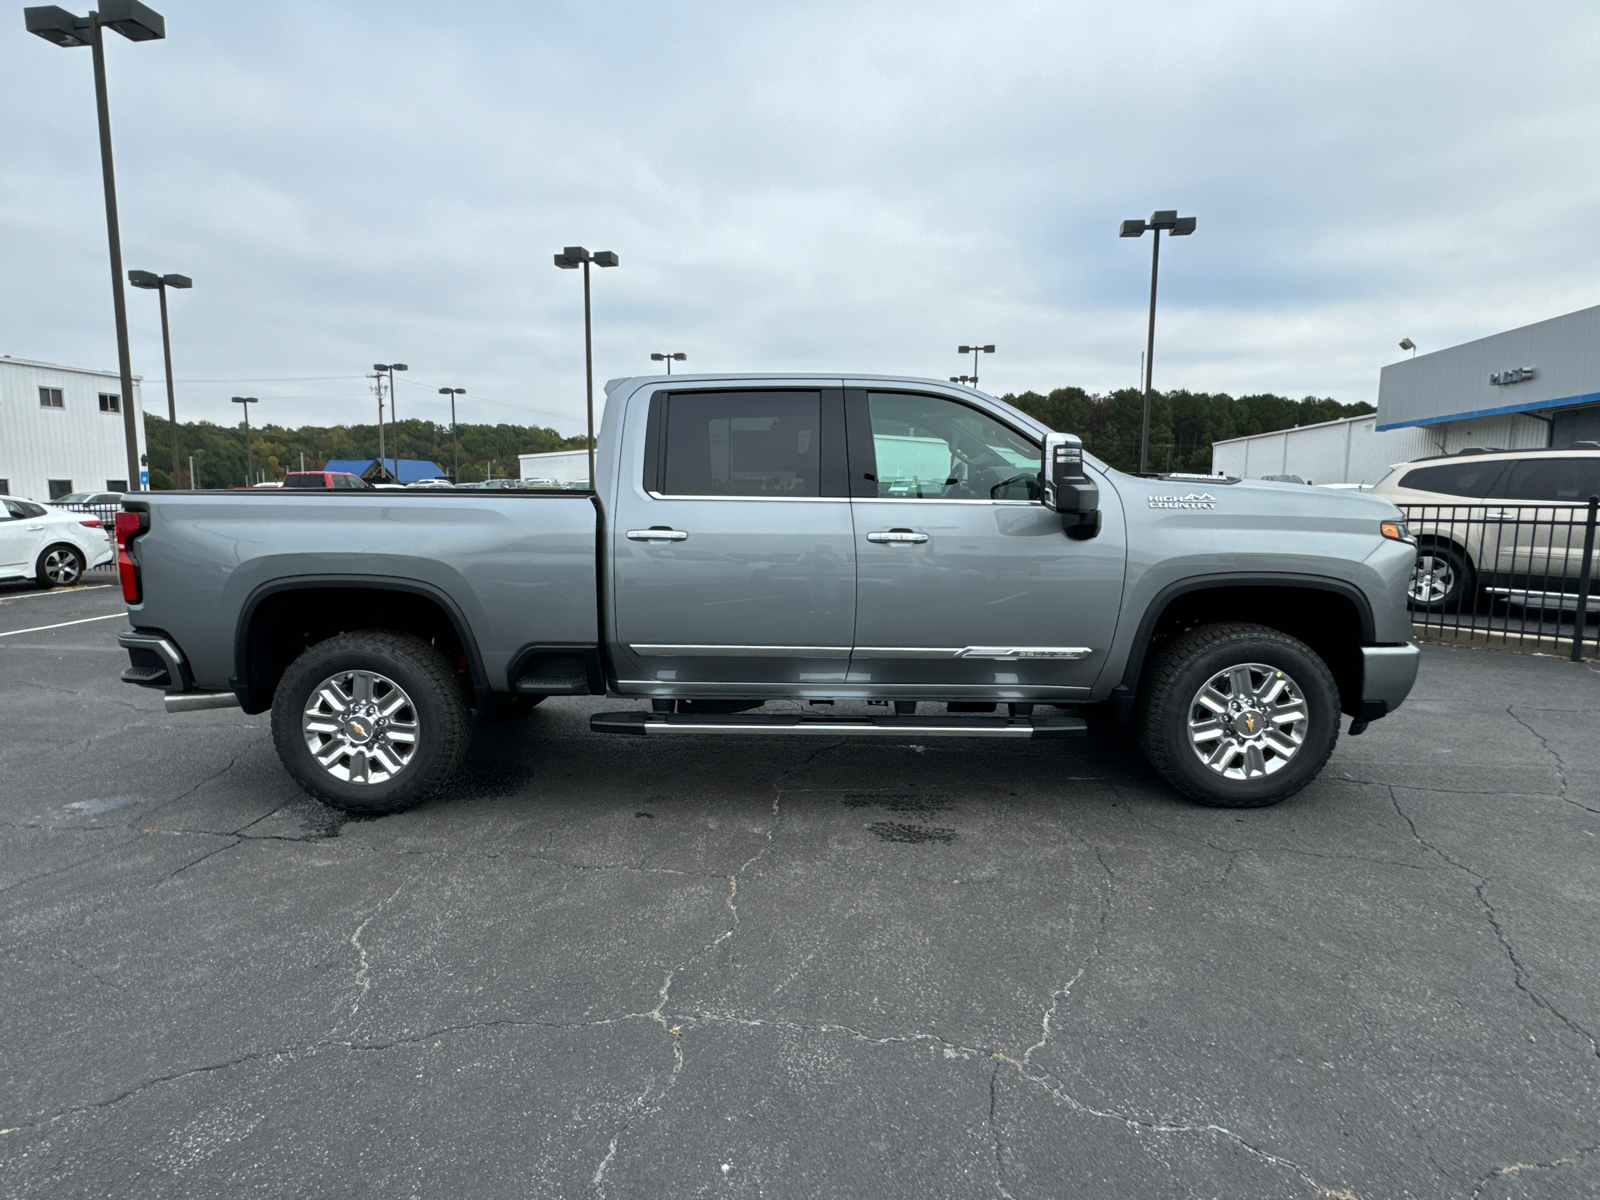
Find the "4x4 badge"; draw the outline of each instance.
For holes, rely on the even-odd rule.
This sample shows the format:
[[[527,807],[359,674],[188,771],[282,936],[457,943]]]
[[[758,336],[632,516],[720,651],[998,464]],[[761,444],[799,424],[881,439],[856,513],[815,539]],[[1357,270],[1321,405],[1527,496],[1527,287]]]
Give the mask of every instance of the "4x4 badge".
[[[1153,509],[1213,509],[1217,506],[1215,497],[1208,493],[1191,493],[1184,495],[1151,495],[1148,499],[1148,506]]]

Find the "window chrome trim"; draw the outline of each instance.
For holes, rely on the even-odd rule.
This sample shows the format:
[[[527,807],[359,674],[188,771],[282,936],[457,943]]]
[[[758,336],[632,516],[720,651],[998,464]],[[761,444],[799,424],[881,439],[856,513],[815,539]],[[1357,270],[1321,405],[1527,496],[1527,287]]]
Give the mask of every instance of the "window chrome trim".
[[[815,503],[819,502],[842,503],[849,503],[851,498],[847,496],[793,496],[762,494],[736,495],[665,494],[653,491],[645,492],[651,499],[659,501],[677,501],[681,500],[704,501],[747,501],[799,503]]]
[[[1001,506],[1024,506],[1043,507],[1042,501],[1034,500],[1004,499],[968,499],[933,497],[855,497],[853,502],[862,504],[907,503],[925,504],[931,503]]]
[[[820,646],[731,645],[717,644],[694,645],[629,644],[629,650],[642,657],[734,657],[778,655],[818,659],[847,659],[851,652],[851,647]]]

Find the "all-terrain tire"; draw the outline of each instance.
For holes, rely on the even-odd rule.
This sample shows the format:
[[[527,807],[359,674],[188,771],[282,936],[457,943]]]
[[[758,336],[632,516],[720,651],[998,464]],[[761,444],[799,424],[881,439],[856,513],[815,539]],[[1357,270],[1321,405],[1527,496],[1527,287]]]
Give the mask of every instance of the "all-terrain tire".
[[[428,641],[394,632],[362,631],[339,634],[305,650],[287,669],[275,693],[272,711],[273,740],[286,770],[308,793],[331,806],[353,814],[376,815],[400,811],[423,801],[443,785],[465,754],[471,734],[471,716],[462,682],[445,655]],[[390,763],[404,757],[403,765],[389,773],[383,761],[373,770],[381,738],[369,722],[389,721],[382,711],[387,705],[400,705],[393,714],[395,731],[410,726],[410,755],[403,742],[384,748]],[[354,696],[362,676],[380,681],[368,687],[370,706],[352,704],[344,721],[326,714],[338,709],[341,697]],[[324,739],[323,761],[352,748],[346,734],[368,739],[355,744],[356,749],[328,767],[314,754],[308,738]],[[385,773],[390,777],[363,783],[359,775]],[[374,747],[372,757],[362,747]]]
[[[1208,806],[1238,808],[1261,807],[1277,803],[1301,790],[1322,770],[1338,739],[1341,703],[1337,686],[1323,659],[1298,639],[1263,625],[1237,622],[1205,625],[1179,635],[1161,649],[1143,673],[1135,721],[1141,748],[1154,769],[1183,795]],[[1295,720],[1296,696],[1305,718]],[[1243,679],[1248,686],[1232,687],[1232,678]]]

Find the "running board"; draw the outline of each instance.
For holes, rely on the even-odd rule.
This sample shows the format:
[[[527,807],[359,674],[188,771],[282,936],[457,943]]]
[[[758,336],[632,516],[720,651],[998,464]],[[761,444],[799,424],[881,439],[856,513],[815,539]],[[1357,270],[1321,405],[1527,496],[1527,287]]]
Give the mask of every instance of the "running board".
[[[643,736],[699,734],[751,734],[769,736],[812,735],[826,736],[931,737],[1063,738],[1085,736],[1088,727],[1083,719],[1053,711],[1021,717],[958,715],[903,716],[816,716],[808,714],[664,714],[635,710],[591,715],[591,732]]]

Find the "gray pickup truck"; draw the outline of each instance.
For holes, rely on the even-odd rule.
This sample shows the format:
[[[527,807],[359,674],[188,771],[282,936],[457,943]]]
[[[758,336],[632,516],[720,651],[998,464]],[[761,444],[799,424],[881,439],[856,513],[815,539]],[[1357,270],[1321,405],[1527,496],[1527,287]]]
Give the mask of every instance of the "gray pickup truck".
[[[131,620],[125,681],[166,690],[169,710],[230,706],[270,712],[283,766],[315,797],[350,812],[394,812],[435,792],[463,757],[477,713],[528,707],[551,695],[607,695],[637,706],[591,716],[594,732],[649,737],[691,735],[1052,738],[1085,734],[1084,707],[1132,723],[1151,764],[1177,789],[1201,803],[1245,808],[1278,802],[1315,778],[1333,749],[1344,712],[1355,734],[1402,703],[1419,661],[1405,600],[1417,547],[1394,506],[1369,496],[1220,478],[1127,476],[1085,455],[1079,442],[976,390],[910,378],[737,375],[613,380],[597,444],[596,491],[306,490],[141,493],[127,498],[118,522],[119,562]]]

